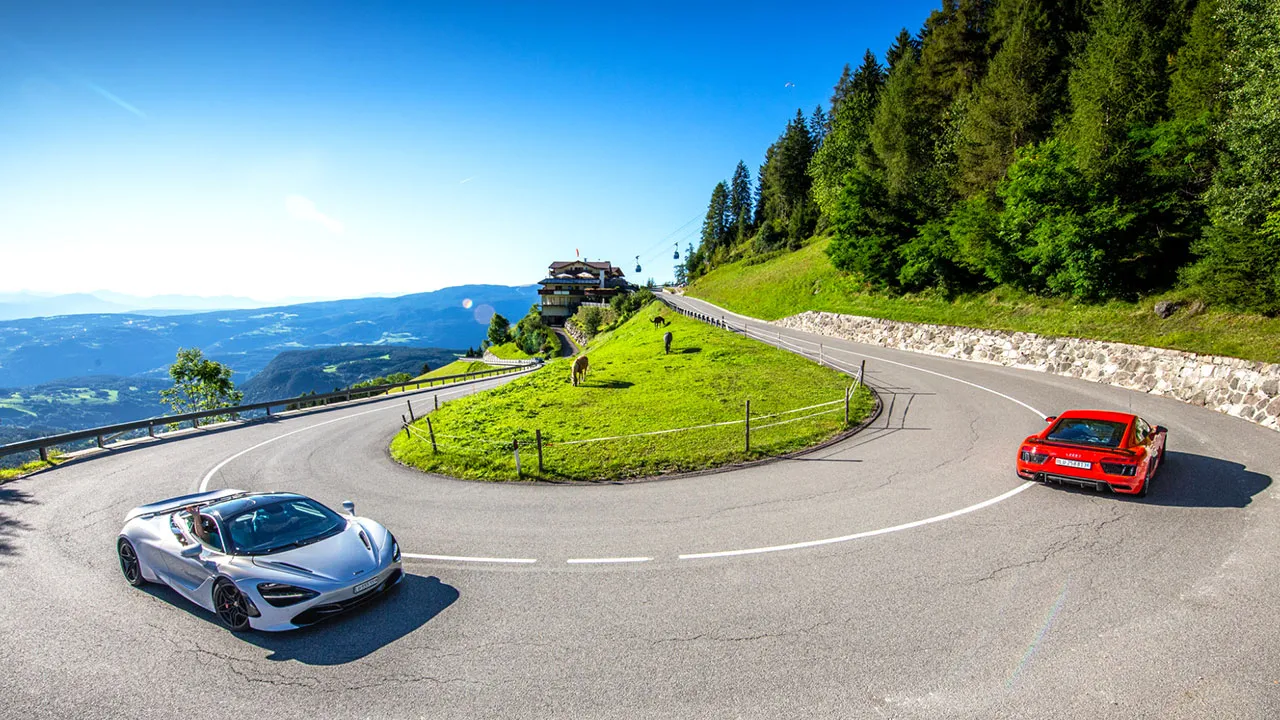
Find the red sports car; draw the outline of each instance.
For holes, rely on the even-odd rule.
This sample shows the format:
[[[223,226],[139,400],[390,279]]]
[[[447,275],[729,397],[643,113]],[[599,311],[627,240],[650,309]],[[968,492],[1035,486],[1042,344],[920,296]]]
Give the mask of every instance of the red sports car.
[[[1143,497],[1163,458],[1167,433],[1166,427],[1151,425],[1133,414],[1088,410],[1074,410],[1046,418],[1049,425],[1045,430],[1024,440],[1018,452],[1016,470],[1022,479],[1075,485]]]

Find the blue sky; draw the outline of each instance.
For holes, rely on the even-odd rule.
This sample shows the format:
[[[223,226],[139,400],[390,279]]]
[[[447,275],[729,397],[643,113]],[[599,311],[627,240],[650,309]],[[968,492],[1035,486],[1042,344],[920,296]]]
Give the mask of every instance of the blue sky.
[[[465,283],[523,284],[539,280],[549,261],[582,255],[621,264],[633,280],[672,277],[671,240],[693,241],[712,187],[744,159],[753,173],[795,110],[825,103],[844,63],[857,64],[867,47],[881,55],[901,26],[917,30],[936,2],[801,4],[599,3],[537,7],[537,3],[202,3],[169,1],[152,3],[6,3],[0,18],[0,291],[74,292],[106,289],[137,294],[243,295],[263,299],[401,294]],[[645,268],[638,279],[632,271],[638,253]]]

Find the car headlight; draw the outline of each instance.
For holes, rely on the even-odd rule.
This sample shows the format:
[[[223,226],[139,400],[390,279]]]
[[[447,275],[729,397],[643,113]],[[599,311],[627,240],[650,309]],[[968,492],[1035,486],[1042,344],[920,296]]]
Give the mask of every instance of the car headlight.
[[[296,604],[310,599],[320,595],[316,591],[280,583],[262,583],[257,586],[259,593],[266,602],[276,607],[284,607]]]
[[[401,560],[401,550],[395,537],[389,534],[391,539],[392,551],[392,559],[397,562]]]

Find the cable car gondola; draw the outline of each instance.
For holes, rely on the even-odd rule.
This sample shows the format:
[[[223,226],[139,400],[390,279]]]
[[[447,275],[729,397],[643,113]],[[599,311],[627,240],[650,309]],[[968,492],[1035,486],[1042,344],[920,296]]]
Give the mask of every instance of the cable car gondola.
[[[673,254],[673,259],[679,260],[680,256],[678,250],[678,243],[676,243],[673,247],[675,248]]]
[[[636,260],[635,273],[639,274],[643,271],[639,261],[639,255],[637,255]]]

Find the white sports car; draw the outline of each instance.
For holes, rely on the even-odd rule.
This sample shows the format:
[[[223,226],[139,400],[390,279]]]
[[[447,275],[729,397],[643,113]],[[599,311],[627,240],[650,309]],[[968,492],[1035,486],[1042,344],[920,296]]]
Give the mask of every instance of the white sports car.
[[[127,581],[137,587],[148,581],[164,583],[199,606],[212,611],[233,631],[253,630],[280,631],[309,625],[364,603],[396,585],[403,578],[400,549],[392,533],[375,521],[355,516],[351,502],[343,502],[348,518],[311,499],[294,493],[251,493],[234,490],[221,490],[172,498],[130,510],[116,545],[120,566]]]

